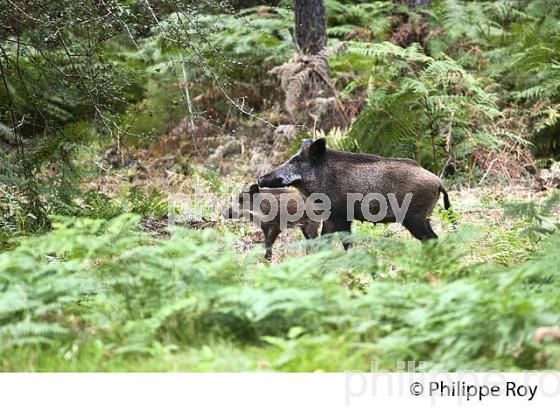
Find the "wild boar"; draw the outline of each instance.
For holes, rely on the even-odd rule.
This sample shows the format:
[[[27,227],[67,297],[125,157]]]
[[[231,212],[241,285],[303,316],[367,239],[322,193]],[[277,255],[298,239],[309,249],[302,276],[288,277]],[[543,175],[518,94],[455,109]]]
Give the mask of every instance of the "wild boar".
[[[258,186],[273,188],[291,186],[298,188],[304,195],[324,194],[330,202],[330,213],[323,223],[322,234],[343,231],[350,232],[352,221],[356,220],[386,223],[401,222],[414,237],[420,240],[433,239],[438,237],[431,227],[428,217],[432,213],[441,192],[443,194],[445,210],[451,207],[449,197],[440,179],[411,159],[387,158],[375,155],[345,152],[327,149],[325,138],[314,141],[308,140],[303,143],[299,152],[278,168],[258,179]],[[346,249],[350,243],[344,243]],[[392,206],[387,206],[387,199]],[[373,215],[375,220],[368,217]]]
[[[252,222],[263,231],[265,242],[265,259],[270,260],[272,256],[272,247],[280,232],[285,229],[299,227],[306,239],[312,239],[318,237],[321,222],[309,219],[303,207],[306,199],[299,191],[287,188],[267,189],[260,189],[257,184],[253,184],[246,190],[238,195],[235,203],[224,212],[223,217],[227,219],[238,219],[245,218]],[[288,218],[283,219],[284,215]]]

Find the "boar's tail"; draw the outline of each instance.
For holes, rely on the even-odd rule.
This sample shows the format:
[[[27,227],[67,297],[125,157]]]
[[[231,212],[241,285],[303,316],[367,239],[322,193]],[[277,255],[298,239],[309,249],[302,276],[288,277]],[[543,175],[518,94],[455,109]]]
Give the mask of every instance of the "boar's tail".
[[[451,205],[448,194],[445,188],[444,188],[442,184],[439,188],[439,190],[443,195],[444,203],[444,207],[447,211],[451,206]]]

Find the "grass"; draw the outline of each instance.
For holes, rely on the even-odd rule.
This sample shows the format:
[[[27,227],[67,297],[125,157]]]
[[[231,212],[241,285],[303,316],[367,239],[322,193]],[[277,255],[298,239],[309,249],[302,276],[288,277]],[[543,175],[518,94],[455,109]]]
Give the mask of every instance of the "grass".
[[[272,344],[259,346],[245,346],[218,340],[196,347],[189,347],[162,352],[154,356],[132,357],[106,355],[107,350],[101,343],[74,344],[69,347],[63,345],[47,349],[25,348],[14,351],[10,358],[4,357],[0,362],[0,368],[5,372],[22,371],[45,372],[119,372],[124,370],[130,372],[226,372],[281,371],[316,371],[369,370],[372,358],[355,353],[350,355],[342,337],[333,340],[327,337],[318,337],[306,340],[306,348],[299,348],[297,356],[292,353],[287,354],[283,351],[288,348],[282,340],[268,340]],[[324,349],[324,342],[329,342],[330,349]]]
[[[274,353],[273,349],[254,347],[243,347],[218,341],[217,342],[197,347],[189,347],[173,352],[165,351],[153,356],[115,356],[107,355],[107,348],[100,343],[74,344],[69,347],[62,345],[48,349],[26,348],[17,350],[8,358],[0,360],[1,371],[72,372],[116,372],[125,370],[129,372],[157,372],[190,371],[194,372],[221,371],[265,371],[270,369],[270,364],[273,359]]]

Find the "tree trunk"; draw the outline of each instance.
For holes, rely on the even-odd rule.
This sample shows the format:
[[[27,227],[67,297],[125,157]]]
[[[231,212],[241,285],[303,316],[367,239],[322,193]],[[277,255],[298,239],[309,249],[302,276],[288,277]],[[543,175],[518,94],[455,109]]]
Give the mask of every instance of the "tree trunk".
[[[408,6],[409,8],[413,9],[422,6],[430,6],[431,4],[431,0],[393,0],[393,3],[398,4],[404,4]]]
[[[325,5],[324,0],[294,0],[294,12],[295,22],[293,35],[297,52],[292,59],[273,71],[281,80],[283,90],[285,94],[285,106],[290,118],[290,124],[299,124],[310,129],[316,130],[321,129],[327,131],[334,126],[346,126],[348,122],[337,92],[330,79],[329,72],[328,56],[326,51],[327,39],[326,28]]]
[[[298,48],[303,54],[314,55],[318,54],[326,46],[327,40],[326,32],[325,9],[324,0],[294,0],[295,22],[295,38]]]

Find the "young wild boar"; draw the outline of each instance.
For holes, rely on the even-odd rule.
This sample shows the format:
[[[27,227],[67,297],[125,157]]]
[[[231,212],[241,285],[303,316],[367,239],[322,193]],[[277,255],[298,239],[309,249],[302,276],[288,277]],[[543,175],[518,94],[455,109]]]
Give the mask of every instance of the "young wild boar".
[[[337,151],[326,148],[326,139],[320,139],[313,142],[309,139],[303,143],[299,152],[278,168],[257,180],[260,187],[278,187],[295,186],[307,196],[317,193],[323,193],[330,201],[330,214],[323,224],[322,234],[343,231],[350,232],[351,224],[354,219],[385,223],[401,222],[416,239],[423,240],[437,237],[430,225],[428,218],[436,205],[440,192],[443,193],[445,209],[450,207],[448,195],[439,178],[411,159],[386,158],[380,156]],[[350,244],[345,243],[345,249]]]
[[[225,219],[234,219],[247,218],[263,231],[266,249],[265,258],[269,261],[272,257],[272,247],[280,232],[286,228],[300,227],[305,239],[317,238],[320,225],[320,221],[314,221],[308,218],[304,211],[299,217],[297,211],[299,202],[299,209],[304,210],[305,198],[300,192],[293,189],[280,188],[274,189],[259,189],[258,184],[252,184],[248,190],[241,193],[234,204],[225,211],[223,215]],[[282,205],[289,216],[285,221],[281,220],[282,214]],[[272,206],[270,200],[274,201]]]

